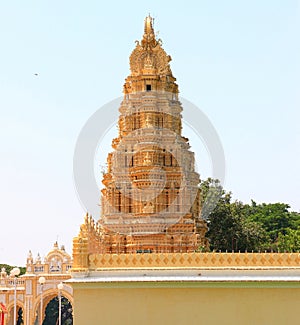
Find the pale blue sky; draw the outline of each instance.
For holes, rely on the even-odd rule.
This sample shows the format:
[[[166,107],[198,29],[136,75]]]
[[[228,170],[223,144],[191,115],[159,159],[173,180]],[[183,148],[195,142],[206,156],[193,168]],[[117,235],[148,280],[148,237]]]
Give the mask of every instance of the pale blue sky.
[[[300,167],[299,59],[300,55],[299,32],[300,18],[299,1],[286,0],[224,1],[76,1],[11,1],[0,3],[0,28],[1,50],[0,54],[1,166],[0,170],[1,218],[0,262],[24,265],[28,249],[45,255],[57,238],[71,254],[71,240],[78,232],[84,211],[77,199],[72,179],[72,163],[74,146],[81,128],[89,117],[102,105],[121,95],[124,79],[129,73],[128,57],[135,45],[134,41],[142,37],[144,17],[150,12],[155,17],[155,27],[163,41],[163,47],[172,57],[171,67],[180,87],[181,95],[201,108],[211,120],[219,134],[225,150],[227,170],[225,188],[234,192],[234,197],[246,202],[287,202],[296,212],[300,210]],[[198,160],[198,169],[202,175],[209,176],[208,172]]]

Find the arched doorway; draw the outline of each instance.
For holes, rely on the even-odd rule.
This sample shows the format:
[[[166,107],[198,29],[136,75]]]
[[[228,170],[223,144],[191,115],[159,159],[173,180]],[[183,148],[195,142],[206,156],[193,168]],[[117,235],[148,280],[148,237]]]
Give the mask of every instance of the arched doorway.
[[[56,289],[51,289],[44,292],[43,296],[43,300],[42,307],[43,309],[41,314],[41,296],[37,297],[34,308],[35,312],[33,316],[33,325],[40,325],[40,318],[42,314],[42,325],[58,325],[59,303],[58,293]],[[72,305],[73,301],[72,296],[66,290],[62,290],[61,295],[62,302],[62,306],[61,310],[62,320],[61,325],[73,325],[73,309]]]
[[[56,297],[55,297],[49,301],[45,309],[45,317],[43,321],[43,325],[57,325],[58,323],[59,300],[58,296],[57,295]],[[68,299],[62,295],[61,300],[61,312],[62,320],[61,324],[64,325],[72,325],[73,323],[73,310],[72,305]]]

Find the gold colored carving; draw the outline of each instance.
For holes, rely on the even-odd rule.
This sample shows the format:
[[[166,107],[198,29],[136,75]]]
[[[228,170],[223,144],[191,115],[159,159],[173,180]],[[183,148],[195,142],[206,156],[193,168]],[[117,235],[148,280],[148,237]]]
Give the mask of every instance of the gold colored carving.
[[[130,67],[132,75],[135,76],[145,74],[168,75],[172,75],[172,73],[169,64],[171,57],[162,49],[161,45],[161,41],[155,39],[154,30],[152,24],[152,18],[148,16],[145,20],[145,30],[143,38],[140,44],[137,40],[136,47],[133,51],[130,57]]]
[[[275,268],[286,267],[290,268],[295,267],[300,267],[300,253],[221,253],[214,252],[210,253],[169,253],[135,254],[91,254],[89,257],[89,270],[95,269],[130,268],[177,268],[184,267],[197,268],[201,267],[208,268],[222,267],[227,268]]]
[[[172,74],[169,63],[172,58],[161,48],[161,41],[156,39],[153,27],[153,20],[149,15],[145,20],[144,34],[141,42],[136,42],[136,46],[130,57],[131,74],[126,78],[124,88],[124,99],[120,106],[119,127],[119,136],[111,142],[114,151],[107,156],[107,171],[103,176],[104,188],[101,193],[102,210],[100,219],[96,223],[92,217],[87,215],[78,235],[74,240],[74,264],[86,268],[87,264],[87,254],[96,253],[107,254],[133,254],[146,251],[157,252],[193,252],[201,246],[208,247],[208,241],[205,237],[207,230],[206,222],[201,218],[200,208],[199,175],[195,172],[194,155],[189,149],[188,139],[182,136],[181,105],[178,99],[178,87]]]

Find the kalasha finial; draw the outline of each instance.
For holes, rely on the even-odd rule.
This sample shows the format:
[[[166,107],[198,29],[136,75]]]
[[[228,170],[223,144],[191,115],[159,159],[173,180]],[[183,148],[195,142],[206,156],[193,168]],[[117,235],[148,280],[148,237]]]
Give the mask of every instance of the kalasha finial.
[[[150,15],[150,14],[145,18],[145,22],[144,33],[150,35],[150,34],[154,34],[153,24],[152,26],[153,19]]]
[[[143,38],[141,42],[143,48],[145,49],[149,49],[154,47],[158,44],[155,38],[155,35],[153,27],[153,19],[149,14],[145,19],[144,33]]]

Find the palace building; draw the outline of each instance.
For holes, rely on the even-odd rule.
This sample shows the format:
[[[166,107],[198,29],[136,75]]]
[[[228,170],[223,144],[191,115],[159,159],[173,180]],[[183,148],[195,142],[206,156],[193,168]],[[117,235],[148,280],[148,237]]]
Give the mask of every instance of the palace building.
[[[69,271],[72,266],[72,261],[71,257],[65,250],[64,246],[59,247],[56,241],[51,251],[42,259],[38,253],[35,259],[29,250],[26,265],[26,273],[16,278],[5,271],[4,267],[1,271],[0,276],[0,325],[2,325],[1,318],[3,318],[3,325],[14,325],[14,295],[16,291],[16,319],[20,324],[29,325],[36,325],[41,324],[41,320],[45,320],[47,316],[47,307],[50,302],[58,297],[59,293],[58,284],[71,278]],[[71,307],[73,303],[73,290],[71,286],[64,283],[60,293],[62,297],[68,301]],[[1,304],[6,307],[1,310]],[[42,277],[44,283],[40,283]]]

